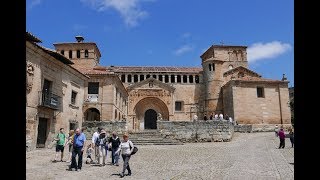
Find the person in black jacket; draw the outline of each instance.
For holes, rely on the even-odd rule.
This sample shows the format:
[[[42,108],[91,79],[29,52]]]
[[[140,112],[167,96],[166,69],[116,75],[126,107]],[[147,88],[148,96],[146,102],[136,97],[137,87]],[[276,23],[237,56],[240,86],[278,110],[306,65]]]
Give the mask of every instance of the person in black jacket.
[[[112,165],[114,165],[119,166],[118,162],[119,158],[119,154],[118,153],[114,153],[118,150],[120,143],[121,145],[121,142],[119,138],[116,133],[117,132],[113,132],[111,137],[110,137],[108,142],[111,143],[112,157]]]

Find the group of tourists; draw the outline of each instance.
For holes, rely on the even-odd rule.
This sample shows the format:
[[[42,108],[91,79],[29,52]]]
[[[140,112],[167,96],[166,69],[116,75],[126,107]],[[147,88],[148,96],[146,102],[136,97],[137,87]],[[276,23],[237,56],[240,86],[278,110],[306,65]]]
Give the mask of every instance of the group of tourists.
[[[231,118],[233,117],[228,116],[228,114],[225,115],[225,116],[221,113],[215,113],[214,115],[213,111],[209,117],[208,119],[207,114],[204,114],[203,120],[207,121],[208,120],[227,120],[231,123],[236,124],[236,122]],[[196,120],[199,118],[195,117],[194,116],[194,120]]]
[[[281,149],[279,148],[284,148],[285,146],[285,142],[286,134],[282,125],[280,128],[280,130],[277,124],[275,127],[275,136],[278,137],[279,137],[280,143],[278,148]],[[288,130],[289,137],[291,144],[292,149],[294,146],[294,132],[292,127],[289,127]]]
[[[124,177],[124,174],[127,169],[128,173],[127,176],[131,176],[131,170],[129,165],[129,161],[133,151],[136,149],[133,144],[129,139],[128,133],[123,134],[123,139],[121,142],[116,132],[112,132],[112,134],[109,138],[105,129],[98,127],[97,131],[93,134],[91,143],[87,143],[89,145],[86,145],[86,138],[85,134],[83,133],[83,129],[78,128],[74,130],[70,130],[68,136],[64,134],[64,129],[61,127],[59,132],[54,139],[57,143],[56,144],[56,153],[53,162],[63,162],[64,147],[69,146],[69,151],[68,160],[65,162],[71,163],[67,170],[72,171],[74,169],[79,172],[82,168],[83,153],[86,147],[86,155],[85,164],[97,164],[100,166],[105,166],[106,164],[108,150],[111,154],[111,165],[119,166],[119,157],[121,153],[123,161],[123,168],[120,177]],[[60,159],[58,158],[60,153]],[[76,157],[78,157],[78,162],[76,158]]]

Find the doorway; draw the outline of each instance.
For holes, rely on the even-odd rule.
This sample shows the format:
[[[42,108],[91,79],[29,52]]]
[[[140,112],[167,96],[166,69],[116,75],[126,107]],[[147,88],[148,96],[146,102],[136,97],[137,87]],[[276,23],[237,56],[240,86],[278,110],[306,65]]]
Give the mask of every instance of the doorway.
[[[157,113],[156,111],[152,109],[148,109],[145,113],[144,120],[145,129],[157,129]]]
[[[37,143],[36,147],[38,148],[42,148],[45,147],[45,143],[47,139],[47,135],[48,119],[46,118],[39,118],[38,128]]]
[[[75,123],[70,123],[69,126],[69,132],[71,130],[75,130],[77,126],[77,124]]]

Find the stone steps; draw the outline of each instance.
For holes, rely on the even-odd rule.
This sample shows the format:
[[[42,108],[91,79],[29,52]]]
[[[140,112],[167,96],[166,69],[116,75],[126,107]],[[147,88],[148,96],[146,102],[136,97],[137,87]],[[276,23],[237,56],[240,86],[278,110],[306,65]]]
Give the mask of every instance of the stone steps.
[[[135,145],[183,145],[183,143],[177,140],[170,139],[166,139],[162,137],[158,130],[145,130],[143,131],[130,133],[129,138]]]

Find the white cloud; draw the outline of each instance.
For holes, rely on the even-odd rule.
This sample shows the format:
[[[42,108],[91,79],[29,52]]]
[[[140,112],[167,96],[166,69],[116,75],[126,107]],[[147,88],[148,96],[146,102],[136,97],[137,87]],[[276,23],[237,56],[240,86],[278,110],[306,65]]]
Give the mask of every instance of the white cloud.
[[[119,12],[121,16],[124,20],[125,24],[130,27],[133,27],[138,25],[138,21],[148,16],[148,13],[145,11],[140,9],[140,4],[143,2],[154,2],[154,0],[80,0],[80,1],[88,4],[93,7],[97,9],[97,11],[104,11],[110,8],[115,10]]]
[[[180,55],[184,54],[188,52],[193,51],[194,47],[190,45],[184,45],[174,51],[174,54],[179,56]]]
[[[185,33],[183,33],[181,37],[183,38],[187,38],[191,37],[191,33],[187,32]]]
[[[263,44],[264,43],[255,43],[248,48],[247,51],[247,58],[250,63],[255,62],[260,60],[274,58],[292,49],[292,47],[291,45],[287,43],[283,43],[278,41],[274,41]]]
[[[35,6],[40,4],[41,2],[41,0],[31,0],[30,4],[28,6],[29,9],[33,8]]]

